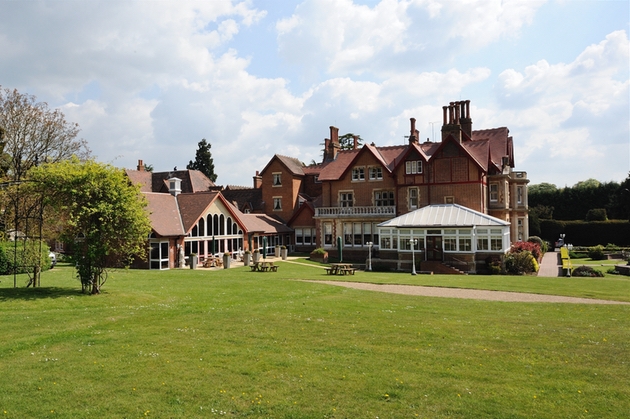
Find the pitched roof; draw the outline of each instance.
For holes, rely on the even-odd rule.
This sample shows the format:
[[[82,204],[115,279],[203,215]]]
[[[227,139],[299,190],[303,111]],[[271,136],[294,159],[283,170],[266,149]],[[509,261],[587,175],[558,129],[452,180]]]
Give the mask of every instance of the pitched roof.
[[[274,234],[281,233],[290,233],[294,230],[287,226],[281,221],[273,217],[263,214],[242,214],[241,218],[246,229],[250,233]]]
[[[177,199],[170,194],[148,192],[144,193],[148,203],[147,208],[149,212],[149,216],[153,230],[161,236],[180,236],[185,234],[183,225],[178,206]]]
[[[195,225],[204,212],[212,203],[216,199],[220,192],[213,192],[183,193],[178,195],[177,198],[181,214],[184,231],[187,232]]]
[[[262,175],[268,168],[272,162],[276,159],[280,161],[287,169],[291,174],[298,176],[304,176],[304,165],[296,158],[275,154],[274,156],[260,173]]]
[[[226,200],[231,203],[235,203],[239,210],[248,207],[253,211],[263,211],[262,200],[262,188],[241,188],[233,189],[231,186],[221,191]]]
[[[183,193],[193,193],[211,190],[216,188],[216,185],[206,176],[201,172],[197,170],[179,170],[168,172],[150,172],[126,169],[126,173],[130,180],[135,184],[140,184],[142,192],[169,192],[168,179],[175,177],[181,179],[181,188]]]
[[[512,137],[509,137],[509,129],[505,127],[498,128],[481,130],[476,130],[472,132],[472,141],[488,140],[490,148],[490,163],[495,165],[498,170],[501,170],[503,157],[508,157],[510,166],[514,166]]]
[[[510,223],[483,213],[468,208],[457,204],[441,204],[437,205],[429,205],[379,224],[378,227],[406,228],[417,227],[451,227],[494,226],[501,227],[510,225]]]

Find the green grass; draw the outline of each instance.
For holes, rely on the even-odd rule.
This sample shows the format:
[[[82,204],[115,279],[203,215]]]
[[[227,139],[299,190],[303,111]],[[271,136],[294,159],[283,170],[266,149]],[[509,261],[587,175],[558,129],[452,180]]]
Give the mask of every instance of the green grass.
[[[606,273],[610,268],[614,268],[615,265],[625,265],[628,263],[624,260],[614,259],[598,260],[594,260],[590,258],[576,258],[571,260],[574,268],[585,265],[597,270],[603,273],[608,277],[616,277],[616,275]]]
[[[298,281],[292,279],[330,279],[320,267],[279,262],[278,273],[250,272],[247,267],[227,270],[113,271],[100,297],[79,294],[80,285],[69,267],[56,268],[42,275],[42,289],[12,289],[13,278],[0,277],[0,415],[7,418],[81,418],[126,417],[186,418],[218,416],[260,418],[587,418],[620,418],[630,410],[630,306],[494,302],[406,296],[356,290]],[[356,276],[340,278],[379,283],[411,283],[491,289],[531,290],[542,293],[583,296],[595,295],[628,302],[630,280],[559,278],[470,276],[460,277],[356,272]]]

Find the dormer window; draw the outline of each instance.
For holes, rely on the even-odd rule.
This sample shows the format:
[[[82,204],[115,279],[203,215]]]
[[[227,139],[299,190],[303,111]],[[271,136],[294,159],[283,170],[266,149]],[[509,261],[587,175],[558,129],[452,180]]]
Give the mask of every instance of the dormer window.
[[[363,167],[354,167],[352,170],[352,181],[364,181],[365,179],[365,168]]]
[[[422,161],[420,160],[416,161],[409,161],[405,162],[405,170],[406,174],[421,174],[423,171]]]
[[[271,184],[275,187],[282,186],[281,175],[281,173],[273,173],[273,184]]]
[[[177,196],[181,191],[181,179],[174,177],[169,179],[168,178],[169,188],[169,193],[173,195],[173,196]]]

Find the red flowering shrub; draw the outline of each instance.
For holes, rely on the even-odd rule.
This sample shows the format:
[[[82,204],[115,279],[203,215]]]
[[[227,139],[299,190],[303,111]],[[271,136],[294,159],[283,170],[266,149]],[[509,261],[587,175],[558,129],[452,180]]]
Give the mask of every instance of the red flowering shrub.
[[[531,253],[537,261],[540,261],[542,257],[542,254],[540,246],[538,243],[528,242],[524,242],[515,242],[511,247],[509,253],[520,253],[524,251],[527,251]]]

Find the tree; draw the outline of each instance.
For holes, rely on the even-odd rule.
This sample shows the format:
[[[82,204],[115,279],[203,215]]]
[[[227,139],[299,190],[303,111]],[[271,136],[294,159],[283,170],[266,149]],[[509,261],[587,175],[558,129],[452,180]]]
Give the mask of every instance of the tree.
[[[198,144],[198,148],[196,154],[194,162],[191,160],[187,166],[187,169],[198,170],[205,174],[212,182],[216,182],[217,176],[214,171],[214,165],[212,156],[210,150],[211,144],[206,141],[206,139],[202,139]]]
[[[67,122],[63,113],[59,109],[53,110],[49,109],[47,103],[37,101],[35,96],[20,93],[16,90],[2,89],[0,86],[0,127],[4,129],[3,152],[4,157],[0,163],[3,175],[8,175],[12,181],[20,181],[32,166],[36,165],[40,162],[57,162],[70,158],[73,154],[85,159],[89,157],[90,152],[85,141],[76,139],[80,130],[78,124]]]
[[[351,133],[347,133],[339,137],[339,142],[341,151],[342,150],[350,150],[354,149],[354,140],[355,134]],[[363,141],[360,136],[357,135],[357,147],[361,146]]]
[[[31,169],[28,186],[33,188],[33,192],[42,194],[45,206],[56,214],[55,220],[64,220],[62,241],[72,244],[78,277],[82,284],[82,290],[98,295],[107,278],[107,268],[114,264],[127,266],[133,257],[146,257],[146,240],[151,230],[150,220],[146,211],[146,202],[138,187],[131,184],[122,169],[90,160],[83,162],[74,157],[69,160],[56,163],[48,163]]]

